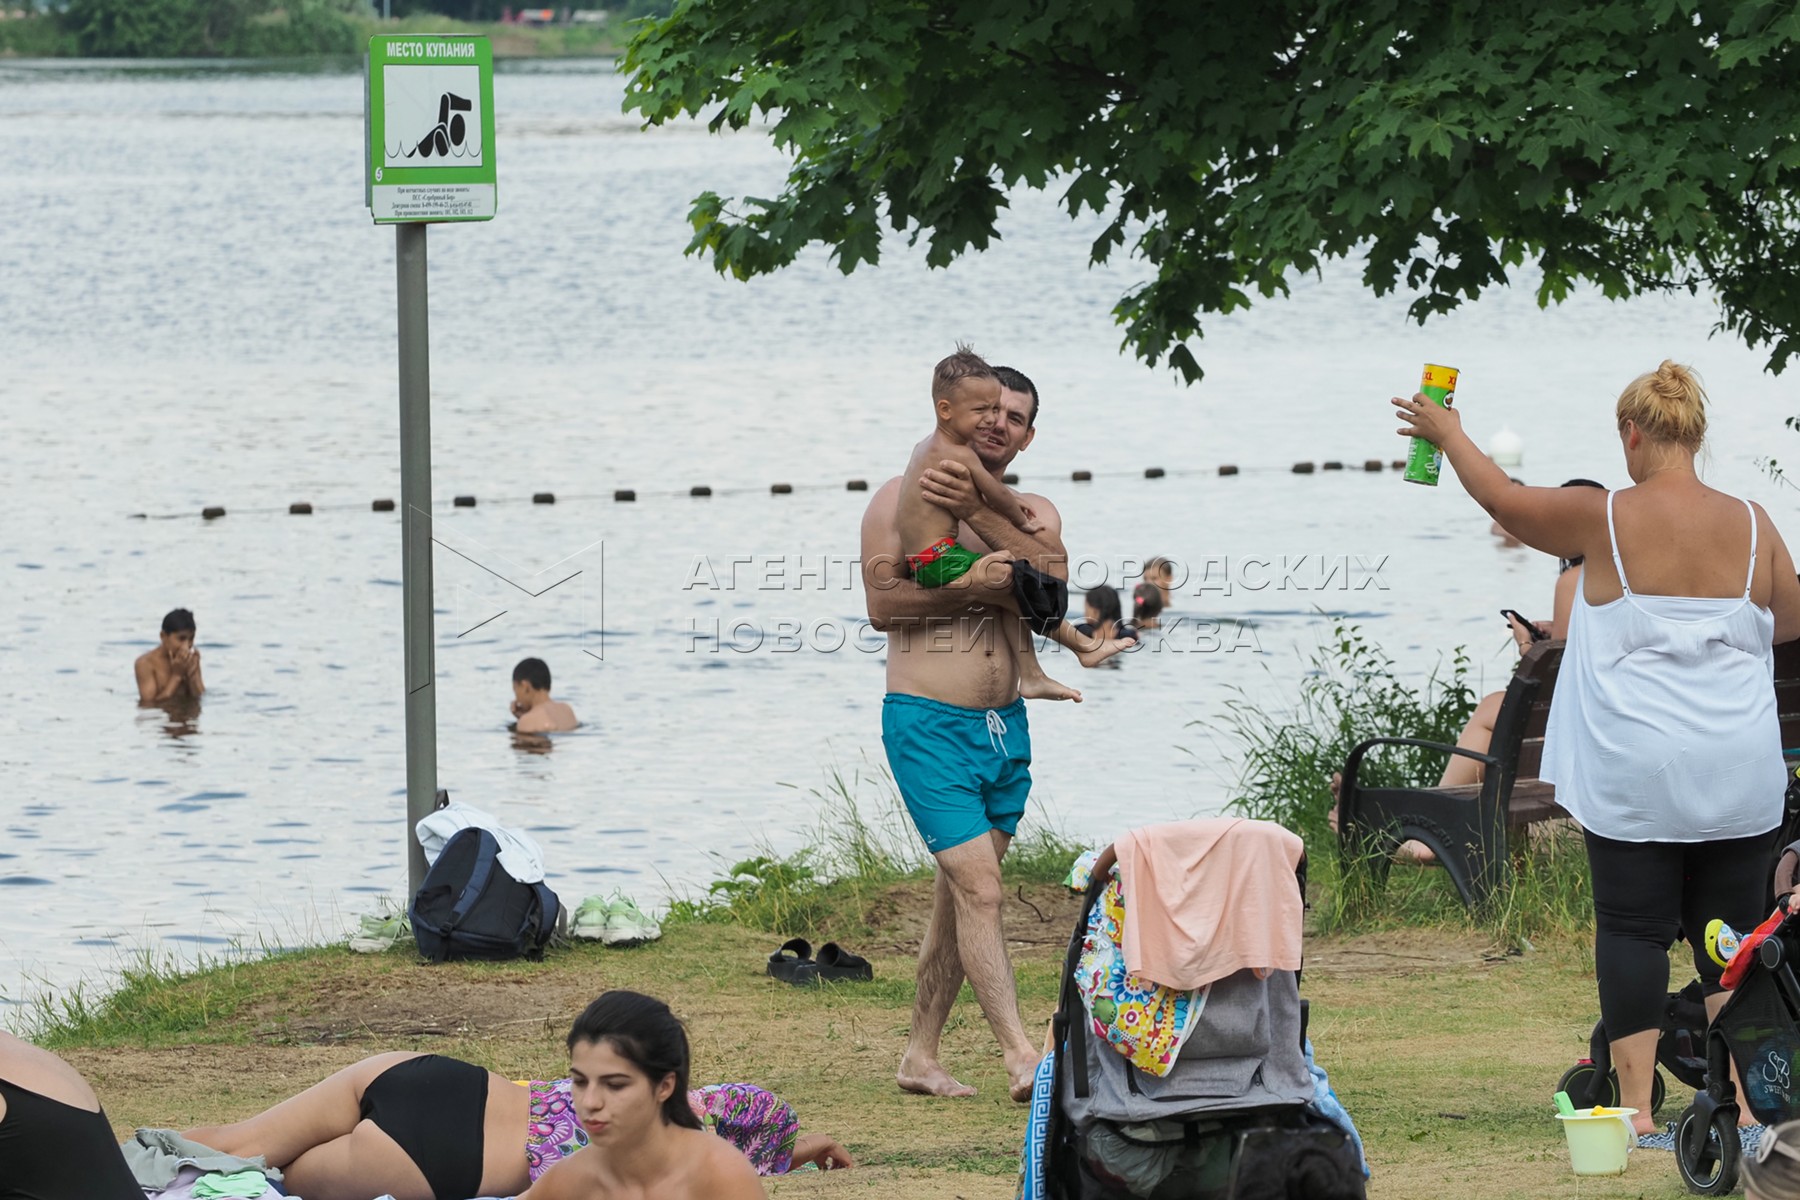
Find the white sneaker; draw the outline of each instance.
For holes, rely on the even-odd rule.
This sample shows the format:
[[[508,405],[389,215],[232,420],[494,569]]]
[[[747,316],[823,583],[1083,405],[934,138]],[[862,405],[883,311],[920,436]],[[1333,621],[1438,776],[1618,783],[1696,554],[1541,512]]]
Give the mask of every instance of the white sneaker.
[[[570,917],[568,931],[571,937],[592,940],[603,940],[611,908],[610,903],[598,896],[591,896],[584,899]]]
[[[639,943],[659,939],[662,931],[659,923],[644,914],[631,899],[618,893],[608,907],[604,929],[600,936],[604,944],[614,945]]]

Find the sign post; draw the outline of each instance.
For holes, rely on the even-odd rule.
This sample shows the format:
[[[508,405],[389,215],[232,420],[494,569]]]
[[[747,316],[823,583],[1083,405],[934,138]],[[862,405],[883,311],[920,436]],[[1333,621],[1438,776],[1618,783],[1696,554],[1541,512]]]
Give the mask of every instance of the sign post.
[[[408,868],[410,899],[421,886],[427,868],[413,828],[434,809],[437,785],[432,549],[427,223],[490,220],[497,209],[491,47],[486,37],[451,35],[379,35],[370,39],[365,80],[365,197],[376,224],[395,224],[401,464]]]

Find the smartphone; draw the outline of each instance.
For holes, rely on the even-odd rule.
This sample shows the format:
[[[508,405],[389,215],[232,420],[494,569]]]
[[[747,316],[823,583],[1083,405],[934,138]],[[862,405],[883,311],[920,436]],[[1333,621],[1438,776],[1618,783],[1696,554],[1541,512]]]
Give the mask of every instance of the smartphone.
[[[1515,610],[1509,609],[1500,610],[1502,616],[1510,621],[1515,620],[1522,626],[1530,632],[1532,643],[1545,640],[1549,637],[1535,625],[1526,619]]]

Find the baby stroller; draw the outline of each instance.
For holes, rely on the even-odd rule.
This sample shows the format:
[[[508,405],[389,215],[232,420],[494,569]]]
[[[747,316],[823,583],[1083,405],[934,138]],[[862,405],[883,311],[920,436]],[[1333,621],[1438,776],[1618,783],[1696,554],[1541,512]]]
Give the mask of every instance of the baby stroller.
[[[1166,1076],[1143,1070],[1099,1036],[1076,979],[1090,920],[1110,881],[1111,850],[1094,870],[1068,949],[1053,1029],[1054,1073],[1044,1147],[1044,1186],[1049,1200],[1236,1200],[1249,1195],[1289,1195],[1269,1187],[1306,1169],[1329,1181],[1329,1188],[1303,1193],[1359,1200],[1364,1196],[1359,1150],[1342,1129],[1308,1107],[1316,1088],[1303,1049],[1308,1009],[1299,996],[1299,970],[1274,970],[1263,979],[1248,968],[1216,980]],[[1200,864],[1202,872],[1215,854],[1231,854],[1234,830],[1228,830]],[[1155,892],[1127,898],[1133,913],[1157,902]],[[1137,832],[1139,839],[1179,827],[1163,826]],[[1304,895],[1303,860],[1292,883]]]
[[[1800,1117],[1800,1089],[1793,1078],[1796,1061],[1800,1059],[1800,984],[1793,965],[1800,953],[1800,917],[1788,914],[1785,896],[1772,916],[1741,944],[1722,982],[1732,990],[1706,1038],[1707,1083],[1676,1123],[1675,1147],[1680,1173],[1691,1193],[1722,1196],[1737,1186],[1741,1151],[1737,1129],[1740,1105],[1729,1067],[1734,1062],[1744,1083],[1744,1102],[1757,1121],[1768,1126]]]

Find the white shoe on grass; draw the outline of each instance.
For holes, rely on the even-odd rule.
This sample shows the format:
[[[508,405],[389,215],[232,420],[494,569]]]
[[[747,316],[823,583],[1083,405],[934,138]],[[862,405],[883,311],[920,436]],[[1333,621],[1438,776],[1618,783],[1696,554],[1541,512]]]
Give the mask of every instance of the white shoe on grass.
[[[349,939],[349,949],[359,953],[381,953],[390,949],[400,941],[411,936],[411,928],[407,914],[403,912],[394,912],[386,914],[366,914],[360,918],[358,933]]]
[[[603,940],[612,905],[600,896],[591,896],[584,899],[574,911],[570,919],[568,930],[570,936],[588,940]]]
[[[661,925],[643,913],[631,899],[621,894],[617,894],[608,906],[605,927],[600,936],[604,944],[613,945],[632,944],[655,940],[661,937]]]

